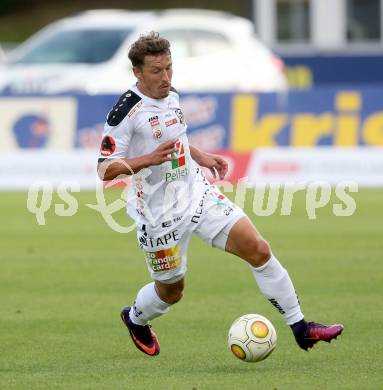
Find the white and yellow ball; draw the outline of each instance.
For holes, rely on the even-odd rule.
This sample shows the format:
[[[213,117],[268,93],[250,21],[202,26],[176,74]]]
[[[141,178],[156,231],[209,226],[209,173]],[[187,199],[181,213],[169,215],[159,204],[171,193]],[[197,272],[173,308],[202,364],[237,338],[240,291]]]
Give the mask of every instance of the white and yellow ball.
[[[274,327],[270,321],[262,315],[256,314],[246,314],[235,320],[230,328],[228,336],[228,343],[231,350],[234,355],[241,360],[248,362],[258,362],[263,360],[269,356],[272,353],[276,346],[277,340],[277,335]]]

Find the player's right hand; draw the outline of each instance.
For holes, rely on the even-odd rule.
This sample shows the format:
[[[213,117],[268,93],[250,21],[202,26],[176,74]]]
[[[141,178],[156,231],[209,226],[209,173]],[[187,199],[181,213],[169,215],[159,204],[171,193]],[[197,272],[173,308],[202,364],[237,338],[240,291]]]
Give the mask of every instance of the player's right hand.
[[[176,139],[171,139],[161,144],[149,155],[150,159],[150,165],[159,165],[163,163],[164,162],[173,160],[175,157],[171,154],[177,152],[177,149],[175,145],[176,141]]]

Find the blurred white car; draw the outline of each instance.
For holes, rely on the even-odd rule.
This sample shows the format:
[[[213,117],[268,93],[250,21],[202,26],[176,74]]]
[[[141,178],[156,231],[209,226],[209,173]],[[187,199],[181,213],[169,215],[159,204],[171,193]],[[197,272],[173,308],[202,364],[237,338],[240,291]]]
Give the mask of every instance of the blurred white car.
[[[279,91],[287,88],[282,61],[255,37],[252,24],[249,20],[225,13],[216,11],[175,9],[176,10],[154,11],[99,10],[88,11],[52,23],[33,36],[9,54],[8,64],[0,66],[0,93],[51,93],[74,92],[94,94],[103,93],[119,94],[135,81],[127,55],[130,45],[143,33],[154,30],[170,40],[174,67],[173,86],[182,92],[202,91]]]
[[[0,63],[2,63],[6,62],[6,57],[7,59],[5,51],[1,45],[0,46]]]

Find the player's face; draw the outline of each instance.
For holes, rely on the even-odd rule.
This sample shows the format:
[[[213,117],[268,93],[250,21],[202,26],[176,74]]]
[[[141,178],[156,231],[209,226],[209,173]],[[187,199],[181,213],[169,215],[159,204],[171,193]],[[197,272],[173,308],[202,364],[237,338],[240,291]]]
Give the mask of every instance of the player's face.
[[[170,54],[155,55],[157,56],[149,55],[145,56],[143,67],[134,67],[133,69],[134,73],[138,80],[138,88],[147,96],[156,99],[164,98],[168,96],[170,89],[173,70],[172,69],[172,60]]]

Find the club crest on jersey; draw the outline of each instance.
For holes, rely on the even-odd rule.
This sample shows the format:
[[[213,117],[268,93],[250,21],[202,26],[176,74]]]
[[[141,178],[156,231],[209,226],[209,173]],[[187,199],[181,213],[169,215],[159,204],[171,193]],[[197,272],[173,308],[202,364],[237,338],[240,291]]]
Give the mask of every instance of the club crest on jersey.
[[[161,138],[162,136],[162,132],[161,127],[158,116],[154,116],[148,119],[151,126],[152,130],[153,137],[157,139]]]
[[[153,131],[153,137],[157,139],[161,138],[162,137],[162,133],[161,129],[157,129]]]
[[[184,115],[183,114],[181,110],[182,109],[175,109],[175,113],[177,116],[180,122],[180,123],[184,125],[185,123]]]

